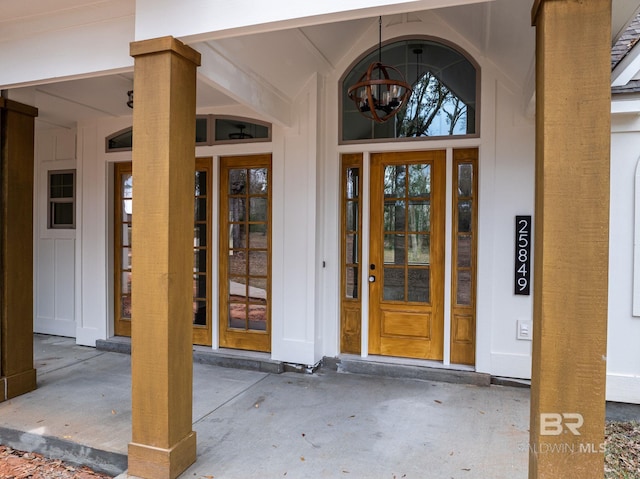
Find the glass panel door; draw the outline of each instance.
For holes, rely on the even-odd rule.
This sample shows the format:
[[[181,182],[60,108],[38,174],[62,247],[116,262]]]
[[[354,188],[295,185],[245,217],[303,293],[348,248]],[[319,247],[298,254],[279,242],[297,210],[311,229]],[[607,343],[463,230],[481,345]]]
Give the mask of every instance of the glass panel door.
[[[443,355],[444,250],[445,180],[445,151],[440,151],[375,154],[371,155],[371,216],[369,282],[370,286],[369,313],[370,317],[369,352],[376,354],[441,360]]]
[[[198,158],[196,162],[196,169],[194,186],[195,206],[194,214],[193,279],[194,298],[193,303],[193,344],[212,345],[211,320],[211,278],[210,274],[211,254],[208,237],[211,221],[211,158]],[[131,300],[132,256],[131,229],[133,214],[133,182],[131,162],[115,164],[115,209],[114,228],[115,232],[114,249],[115,264],[114,293],[115,300],[114,317],[114,331],[116,335],[131,336]]]
[[[271,204],[271,155],[221,158],[220,171],[220,301],[220,346],[261,351],[270,351],[271,335],[270,320]]]

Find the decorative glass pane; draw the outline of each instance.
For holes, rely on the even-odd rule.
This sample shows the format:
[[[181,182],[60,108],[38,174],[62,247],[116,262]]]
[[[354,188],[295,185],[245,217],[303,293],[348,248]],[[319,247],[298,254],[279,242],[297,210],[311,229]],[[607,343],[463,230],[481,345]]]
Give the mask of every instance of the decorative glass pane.
[[[246,225],[241,223],[242,224],[233,224],[228,226],[230,230],[229,233],[230,248],[238,249],[247,247],[246,236]]]
[[[430,264],[430,235],[421,235],[411,234],[407,236],[408,240],[408,263],[414,265],[426,265]]]
[[[124,294],[131,294],[131,272],[129,271],[124,271],[126,272],[121,272],[121,293]]]
[[[198,272],[203,273],[207,271],[207,252],[205,248],[200,250],[194,250],[194,272]]]
[[[405,165],[389,165],[385,167],[384,178],[384,193],[385,197],[404,197],[406,190],[406,169]]]
[[[471,272],[467,270],[459,270],[457,274],[457,285],[456,300],[457,304],[462,305],[471,305],[471,293],[472,287],[471,276]]]
[[[348,201],[346,207],[346,231],[358,231],[358,209],[359,203],[356,201]]]
[[[266,331],[267,315],[267,307],[264,305],[249,304],[248,327],[249,330],[262,331]]]
[[[348,168],[346,172],[346,195],[348,199],[354,199],[359,197],[359,168]]]
[[[207,171],[195,171],[195,196],[207,196]]]
[[[404,268],[392,268],[384,267],[383,288],[383,299],[387,301],[404,301],[405,297],[405,281]]]
[[[197,224],[194,228],[194,247],[203,247],[207,246],[207,229],[206,224]]]
[[[247,173],[247,169],[230,169],[229,172],[229,189],[228,193],[232,195],[241,195],[246,193]]]
[[[267,259],[267,255],[266,251],[249,251],[249,276],[266,276],[268,270]]]
[[[360,109],[348,95],[348,91],[366,72],[371,63],[377,61],[379,53],[376,49],[363,56],[345,77],[341,87],[342,93],[342,140],[346,141],[378,139],[382,138],[394,140],[409,138],[421,138],[457,135],[467,135],[476,133],[476,123],[477,111],[476,104],[478,73],[474,65],[463,54],[452,47],[436,41],[420,38],[410,38],[387,44],[382,47],[382,57],[386,63],[398,68],[412,85],[413,91],[407,106],[400,110],[394,120],[380,124],[370,121],[361,114]]]
[[[118,132],[107,137],[107,151],[131,150],[132,146],[132,129],[131,127],[121,132]]]
[[[413,164],[409,166],[409,197],[429,197],[431,190],[431,166],[428,164]]]
[[[250,187],[249,194],[253,195],[260,194],[267,194],[268,178],[268,170],[265,168],[257,168],[249,170],[250,182]]]
[[[405,241],[405,235],[401,234],[384,234],[384,264],[405,264],[406,253],[405,252],[406,248]]]
[[[131,319],[131,296],[129,295],[123,295],[122,297],[121,295],[120,306],[120,313],[121,319]]]
[[[359,262],[358,253],[358,234],[347,234],[346,237],[346,264],[356,264]]]
[[[207,315],[206,306],[206,301],[197,300],[193,302],[193,324],[200,326],[206,326]]]
[[[247,275],[247,268],[246,255],[244,251],[230,250],[229,253],[229,273],[232,275]]]
[[[473,194],[473,164],[458,164],[458,196],[465,197],[471,197]]]
[[[194,203],[195,211],[195,221],[206,221],[207,217],[207,198],[196,198]]]
[[[345,298],[358,299],[358,285],[359,281],[358,274],[358,267],[346,267],[346,279],[345,283],[346,285]]]
[[[230,303],[229,306],[228,319],[229,317],[228,324],[229,328],[236,329],[246,329],[247,314],[247,305],[244,303]]]
[[[420,268],[408,268],[408,301],[413,302],[430,303],[430,269]]]
[[[245,210],[246,198],[229,198],[229,222],[240,222],[245,221]]]
[[[467,267],[471,267],[471,253],[472,237],[469,235],[458,235],[457,252],[457,266],[465,268]]]
[[[268,203],[267,198],[257,197],[251,197],[249,200],[250,205],[249,212],[249,221],[254,222],[262,222],[267,221],[268,207]]]
[[[411,201],[408,209],[409,213],[408,224],[408,230],[412,232],[430,232],[430,217],[431,211],[429,202],[423,202]]]
[[[384,206],[384,228],[385,232],[398,231],[405,231],[405,220],[406,202],[401,200],[396,200],[394,201],[385,201]]]
[[[463,232],[467,233],[471,232],[472,228],[472,200],[468,200],[464,201],[458,201],[458,232]]]
[[[194,298],[207,298],[207,290],[206,286],[207,282],[207,275],[197,274],[194,277]]]

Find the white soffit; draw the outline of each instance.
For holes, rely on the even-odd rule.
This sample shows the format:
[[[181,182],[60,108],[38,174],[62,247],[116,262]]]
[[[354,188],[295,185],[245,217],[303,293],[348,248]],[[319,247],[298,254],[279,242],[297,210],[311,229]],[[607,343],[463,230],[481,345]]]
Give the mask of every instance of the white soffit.
[[[461,5],[487,2],[492,0],[324,0],[290,2],[290,0],[272,0],[268,2],[255,2],[255,0],[236,0],[232,2],[224,0],[183,0],[179,2],[172,0],[136,0],[136,40],[142,40],[169,35],[180,38],[189,43],[252,33],[256,33],[350,20],[373,16],[395,14]]]

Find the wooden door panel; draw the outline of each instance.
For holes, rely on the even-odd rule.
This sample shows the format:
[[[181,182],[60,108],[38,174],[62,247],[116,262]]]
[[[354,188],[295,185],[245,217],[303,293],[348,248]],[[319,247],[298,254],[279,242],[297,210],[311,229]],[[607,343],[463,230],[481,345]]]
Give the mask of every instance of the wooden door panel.
[[[444,250],[445,196],[446,184],[444,151],[371,154],[370,211],[370,273],[373,277],[370,283],[369,308],[369,352],[375,354],[442,360],[444,329],[443,307],[444,297]]]

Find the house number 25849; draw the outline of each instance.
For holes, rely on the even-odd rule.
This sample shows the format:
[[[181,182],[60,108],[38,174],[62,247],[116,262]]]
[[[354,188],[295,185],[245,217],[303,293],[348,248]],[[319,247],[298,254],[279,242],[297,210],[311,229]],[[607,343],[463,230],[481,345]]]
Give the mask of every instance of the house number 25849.
[[[531,216],[516,216],[515,247],[515,266],[514,289],[516,295],[530,295],[530,262],[531,240]]]

